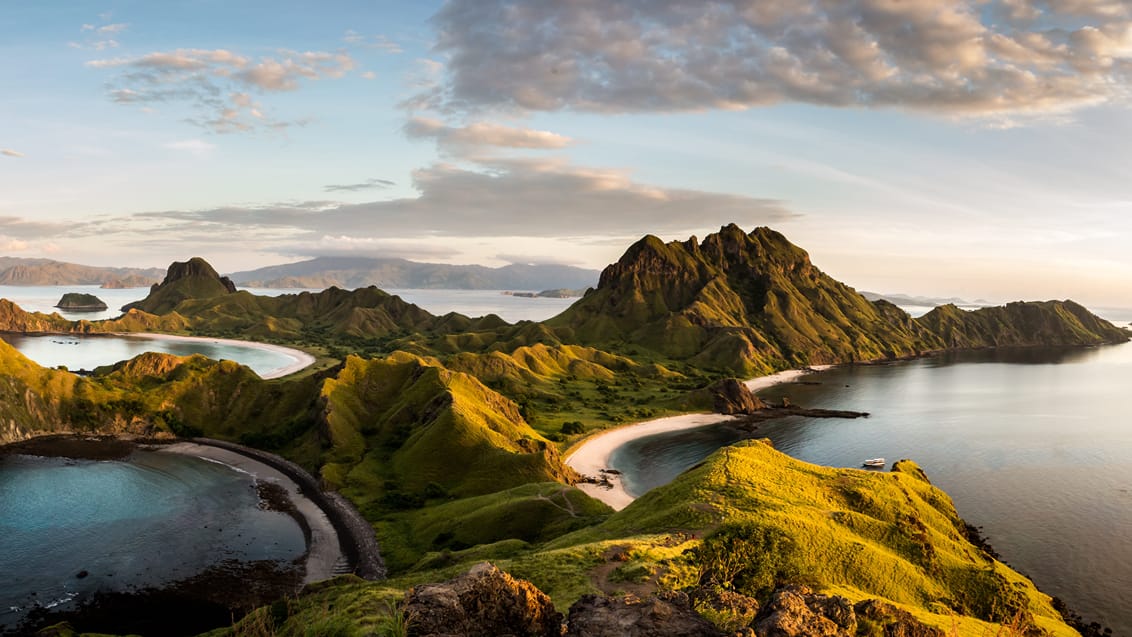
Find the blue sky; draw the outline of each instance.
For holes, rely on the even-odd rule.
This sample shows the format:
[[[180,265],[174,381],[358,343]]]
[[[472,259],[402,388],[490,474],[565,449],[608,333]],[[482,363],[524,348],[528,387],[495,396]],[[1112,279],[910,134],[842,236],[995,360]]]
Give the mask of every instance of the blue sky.
[[[1074,298],[1093,305],[1132,306],[1132,119],[1127,105],[1132,66],[1132,8],[1118,0],[826,0],[525,1],[453,0],[446,2],[5,2],[0,37],[0,254],[98,264],[159,266],[199,254],[227,272],[325,254],[386,255],[452,263],[561,262],[600,269],[646,232],[671,240],[703,235],[726,223],[774,227],[808,250],[817,266],[858,289],[986,299]]]

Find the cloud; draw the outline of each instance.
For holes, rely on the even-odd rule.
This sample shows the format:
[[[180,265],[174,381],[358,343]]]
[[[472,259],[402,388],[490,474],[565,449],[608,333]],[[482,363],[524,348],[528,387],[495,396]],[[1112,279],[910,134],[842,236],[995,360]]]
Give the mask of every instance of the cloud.
[[[512,254],[497,254],[494,258],[515,265],[554,265],[577,266],[582,265],[581,261],[567,257],[553,256],[542,254],[534,255]]]
[[[395,185],[395,182],[383,179],[372,178],[360,183],[324,186],[324,192],[352,192],[375,189],[384,189]]]
[[[444,163],[415,171],[412,178],[420,197],[354,204],[327,202],[307,202],[246,207],[234,206],[206,210],[142,213],[131,218],[151,222],[177,233],[177,225],[207,225],[221,234],[237,235],[243,228],[350,236],[411,237],[523,237],[638,236],[647,232],[676,234],[707,229],[735,222],[745,227],[778,222],[798,216],[779,201],[691,190],[661,188],[637,183],[624,171],[578,167],[561,160],[493,159],[478,171]]]
[[[1085,105],[1123,100],[1132,84],[1132,5],[1123,0],[722,0],[519,2],[512,0],[449,0],[432,20],[438,31],[437,52],[447,56],[445,80],[436,90],[422,92],[415,102],[442,111],[510,110],[527,111],[661,112],[749,108],[792,101],[838,107],[899,108],[947,116],[990,117],[1063,113]]]
[[[403,53],[403,49],[401,45],[391,40],[387,36],[381,35],[366,36],[353,30],[347,30],[343,36],[343,41],[349,45],[379,50],[392,54],[398,54]]]
[[[204,156],[210,154],[216,147],[215,145],[200,139],[187,139],[168,143],[163,146],[168,149],[186,152],[198,156]]]
[[[408,137],[417,139],[426,138],[434,139],[441,149],[459,155],[464,155],[484,147],[498,147],[518,149],[558,149],[574,144],[571,138],[551,132],[526,128],[513,127],[487,122],[475,122],[463,127],[453,127],[435,119],[420,117],[413,117],[404,125],[404,130]]]
[[[399,258],[415,260],[449,259],[461,253],[450,247],[423,244],[414,240],[381,239],[369,237],[339,236],[324,235],[318,239],[295,244],[280,246],[274,250],[280,254],[299,257],[348,257]]]
[[[74,224],[54,222],[31,221],[23,217],[10,216],[0,216],[0,236],[17,239],[38,239],[51,238],[77,229],[80,224]]]
[[[281,50],[275,55],[254,59],[226,49],[178,49],[150,53],[137,57],[122,57],[93,60],[86,63],[88,67],[119,72],[108,88],[108,98],[119,104],[144,104],[158,102],[181,102],[190,104],[198,114],[187,121],[217,133],[247,132],[261,130],[276,130],[308,124],[310,118],[285,121],[275,119],[254,95],[295,91],[306,81],[341,78],[355,66],[354,60],[344,52],[298,52]]]
[[[24,154],[18,151],[8,148],[0,148],[0,155],[11,157],[20,158],[25,156]]]
[[[107,23],[102,25],[88,24],[83,24],[80,29],[85,38],[83,42],[69,42],[68,46],[79,49],[90,49],[100,51],[113,48],[118,48],[121,44],[113,37],[122,33],[128,29],[129,25],[125,23]],[[106,18],[100,17],[104,22],[108,22],[108,14]]]

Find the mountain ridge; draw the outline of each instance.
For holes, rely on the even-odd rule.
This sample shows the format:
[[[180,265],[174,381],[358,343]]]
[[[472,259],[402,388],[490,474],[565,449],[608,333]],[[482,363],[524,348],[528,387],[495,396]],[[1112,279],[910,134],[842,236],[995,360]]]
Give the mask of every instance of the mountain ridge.
[[[381,288],[448,289],[518,289],[522,290],[583,289],[592,286],[597,279],[598,271],[563,265],[543,264],[512,264],[496,268],[479,265],[453,265],[418,262],[397,258],[353,257],[317,257],[309,260],[231,273],[230,278],[238,284],[247,287],[310,288],[340,287],[351,288],[374,286]]]

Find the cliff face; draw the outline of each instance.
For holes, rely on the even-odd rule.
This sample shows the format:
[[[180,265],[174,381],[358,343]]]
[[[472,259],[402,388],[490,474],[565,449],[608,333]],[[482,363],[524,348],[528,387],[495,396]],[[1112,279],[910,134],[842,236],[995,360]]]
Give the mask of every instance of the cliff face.
[[[599,346],[626,342],[642,345],[669,357],[749,375],[804,365],[904,357],[943,348],[1007,345],[1081,345],[1128,340],[1125,334],[1072,302],[1023,303],[966,313],[950,305],[916,321],[887,301],[870,302],[854,290],[828,276],[811,263],[806,252],[769,228],[757,228],[748,234],[732,224],[698,242],[694,239],[666,244],[649,235],[629,248],[620,260],[603,271],[598,288],[562,314],[546,322],[566,339]]]

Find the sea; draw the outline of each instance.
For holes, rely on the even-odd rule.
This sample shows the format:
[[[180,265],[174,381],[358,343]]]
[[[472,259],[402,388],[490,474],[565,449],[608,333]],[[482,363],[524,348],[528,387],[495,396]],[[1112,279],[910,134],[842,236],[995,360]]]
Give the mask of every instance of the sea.
[[[1040,349],[961,352],[886,364],[838,367],[760,392],[767,399],[787,398],[803,406],[870,412],[870,417],[856,420],[791,418],[763,423],[755,435],[769,438],[779,450],[802,460],[828,466],[858,467],[865,458],[914,459],[934,482],[950,494],[963,518],[980,528],[1005,561],[1032,578],[1043,591],[1059,596],[1084,617],[1112,628],[1116,634],[1132,634],[1132,421],[1124,397],[1132,388],[1132,344],[1079,349]],[[611,461],[636,495],[667,482],[720,447],[738,440],[735,427],[708,427],[641,439],[620,449]],[[564,311],[575,299],[544,299],[507,296],[500,291],[390,290],[436,315],[454,311],[473,316],[494,313],[509,321],[543,320]],[[88,291],[81,288],[17,288],[0,286],[0,297],[9,298],[27,309],[47,312],[64,291]],[[93,290],[112,307],[143,297],[147,290]],[[1129,325],[1132,311],[1120,308],[1097,308],[1099,314],[1119,325]],[[257,290],[261,294],[291,293],[295,290]],[[917,316],[930,308],[909,308]]]
[[[303,531],[296,521],[284,513],[263,509],[251,475],[221,464],[189,456],[139,450],[123,460],[83,460],[16,455],[0,456],[0,535],[3,539],[0,566],[0,634],[17,631],[17,625],[38,611],[68,612],[107,594],[132,594],[186,580],[215,567],[263,560],[291,570],[307,550]],[[225,609],[221,617],[226,625],[231,618]]]
[[[869,412],[869,417],[851,420],[791,417],[762,423],[752,435],[724,424],[638,439],[615,452],[609,464],[622,472],[626,489],[634,496],[666,483],[719,448],[745,437],[769,438],[778,450],[804,461],[835,467],[858,467],[867,458],[912,459],[924,469],[933,483],[948,492],[964,520],[978,527],[1007,563],[1032,578],[1041,590],[1059,597],[1085,618],[1111,628],[1118,635],[1132,634],[1132,419],[1125,399],[1132,388],[1132,347],[1132,343],[1083,349],[1034,349],[962,352],[886,364],[838,367],[758,392],[762,397],[812,407]]]

